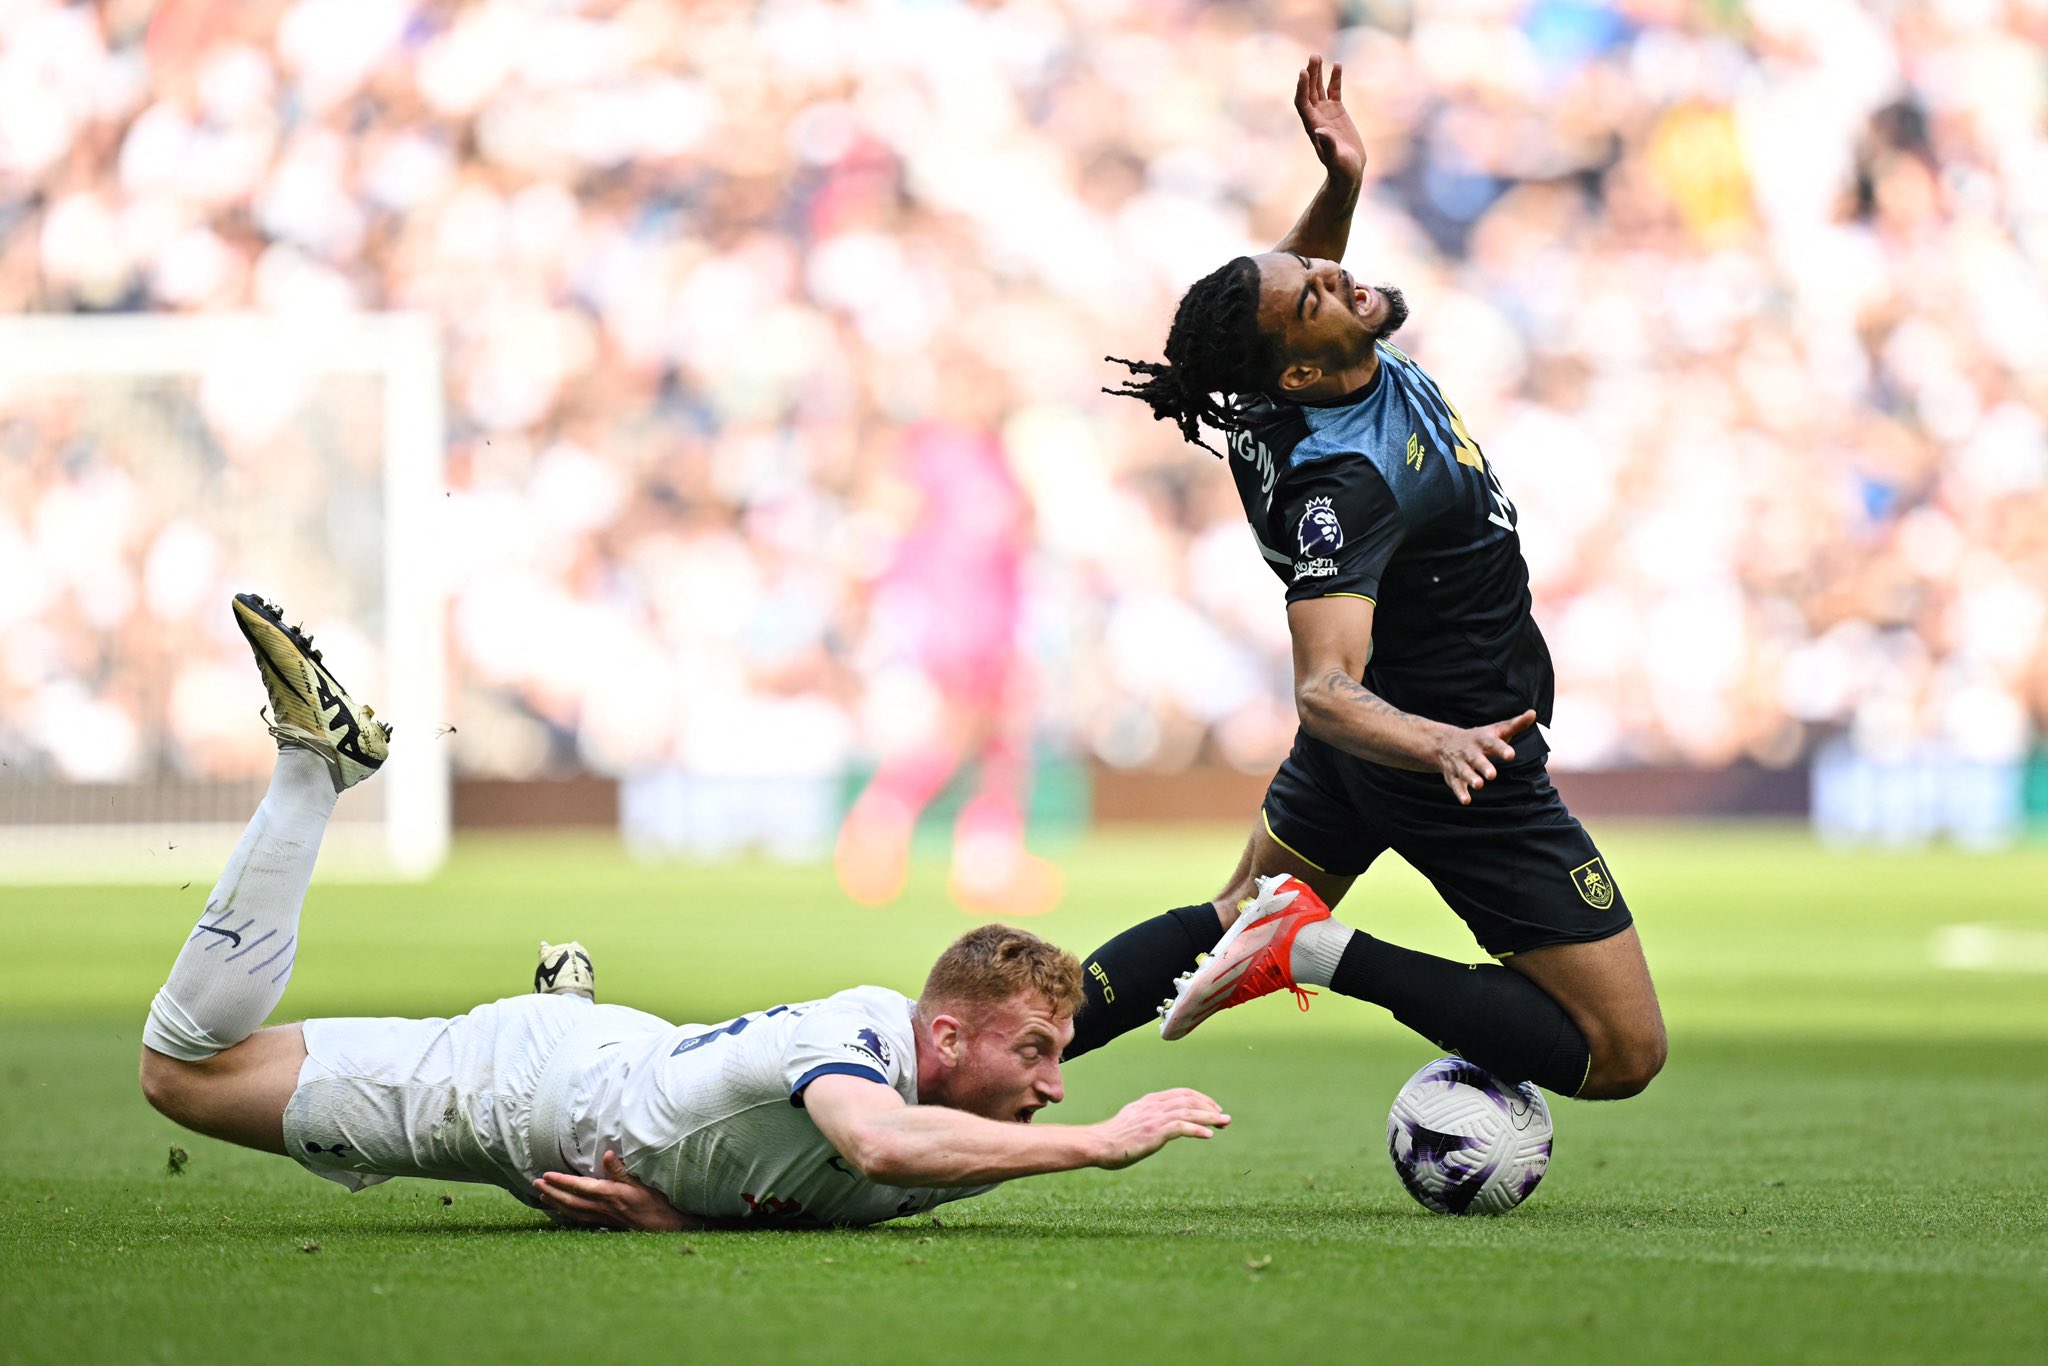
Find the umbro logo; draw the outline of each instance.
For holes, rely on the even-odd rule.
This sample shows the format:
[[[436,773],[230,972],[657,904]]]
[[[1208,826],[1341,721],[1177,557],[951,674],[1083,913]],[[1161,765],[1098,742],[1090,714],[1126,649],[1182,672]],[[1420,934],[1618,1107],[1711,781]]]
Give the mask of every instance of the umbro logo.
[[[304,1146],[309,1153],[318,1154],[338,1155],[351,1150],[350,1145],[344,1144],[337,1144],[325,1147],[315,1142],[307,1141]]]

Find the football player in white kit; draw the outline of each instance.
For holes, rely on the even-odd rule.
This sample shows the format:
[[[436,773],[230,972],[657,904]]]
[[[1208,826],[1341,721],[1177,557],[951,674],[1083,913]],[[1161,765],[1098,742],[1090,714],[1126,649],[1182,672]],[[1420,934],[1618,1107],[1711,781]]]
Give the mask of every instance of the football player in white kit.
[[[571,1222],[605,1222],[576,1187],[601,1175],[641,1185],[679,1228],[732,1221],[870,1224],[984,1192],[1003,1179],[1080,1167],[1126,1167],[1178,1137],[1210,1137],[1230,1120],[1208,1096],[1186,1089],[1146,1095],[1097,1125],[1031,1125],[1034,1114],[1064,1096],[1059,1062],[1083,994],[1075,958],[1023,930],[989,925],[964,935],[941,956],[918,1000],[875,986],[766,1009],[715,1025],[676,1025],[644,1012],[564,993],[512,997],[449,1019],[325,1018],[263,1029],[295,962],[300,908],[337,795],[383,765],[391,731],[345,693],[305,636],[262,599],[243,594],[232,605],[265,682],[280,757],[270,786],[147,1016],[141,1070],[143,1093],[160,1112],[199,1132],[291,1158],[353,1190],[396,1175],[495,1183]]]

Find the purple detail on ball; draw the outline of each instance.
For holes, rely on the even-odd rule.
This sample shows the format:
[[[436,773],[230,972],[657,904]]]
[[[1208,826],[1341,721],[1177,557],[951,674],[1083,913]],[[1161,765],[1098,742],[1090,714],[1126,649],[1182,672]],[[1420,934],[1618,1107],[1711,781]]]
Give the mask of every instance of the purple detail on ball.
[[[1404,1088],[1389,1118],[1389,1150],[1398,1178],[1416,1201],[1435,1212],[1458,1215],[1480,1212],[1507,1212],[1528,1196],[1544,1176],[1551,1152],[1549,1113],[1542,1094],[1531,1082],[1510,1084],[1484,1068],[1460,1058],[1443,1058],[1419,1070]],[[1466,1107],[1472,1102],[1448,1095],[1463,1086],[1486,1095],[1500,1119],[1479,1121],[1480,1136],[1446,1133],[1427,1126],[1421,1117],[1441,1102]],[[1480,1163],[1472,1170],[1459,1170],[1466,1163]]]
[[[1441,1197],[1442,1204],[1448,1213],[1459,1215],[1465,1214],[1500,1166],[1500,1155],[1495,1155],[1480,1167],[1448,1185]]]
[[[1421,1185],[1413,1166],[1397,1161],[1395,1165],[1397,1175],[1412,1198],[1427,1208],[1435,1209],[1435,1198]]]
[[[1509,1084],[1490,1071],[1466,1060],[1457,1058],[1445,1058],[1427,1067],[1414,1078],[1412,1084],[1464,1085],[1485,1093],[1505,1114],[1509,1095],[1518,1088]]]
[[[1416,1125],[1407,1130],[1411,1145],[1408,1160],[1410,1164],[1425,1164],[1442,1165],[1451,1154],[1472,1150],[1483,1145],[1483,1140],[1465,1135],[1449,1134]]]

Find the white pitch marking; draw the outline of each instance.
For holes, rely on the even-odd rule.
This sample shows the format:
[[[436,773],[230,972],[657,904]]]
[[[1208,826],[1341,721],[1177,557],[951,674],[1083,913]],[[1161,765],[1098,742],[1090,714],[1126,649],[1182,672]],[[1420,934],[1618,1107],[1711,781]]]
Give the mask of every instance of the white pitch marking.
[[[1931,941],[1931,955],[1936,966],[1958,970],[2028,973],[2048,973],[2048,930],[1979,924],[1941,926],[1935,932]]]

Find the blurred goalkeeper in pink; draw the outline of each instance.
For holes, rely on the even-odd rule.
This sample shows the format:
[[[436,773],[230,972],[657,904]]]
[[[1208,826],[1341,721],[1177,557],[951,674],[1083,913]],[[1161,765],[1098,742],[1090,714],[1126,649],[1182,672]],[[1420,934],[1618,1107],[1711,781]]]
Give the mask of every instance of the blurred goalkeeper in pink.
[[[899,451],[901,480],[916,509],[870,596],[870,638],[879,650],[870,708],[871,738],[880,752],[877,770],[850,810],[836,843],[835,868],[844,893],[863,906],[884,906],[900,895],[906,879],[911,839],[920,816],[956,776],[972,771],[974,786],[955,823],[949,886],[956,904],[972,912],[1027,916],[1051,909],[1062,890],[1057,870],[1025,849],[1025,802],[1030,782],[1031,680],[1020,651],[1025,565],[1031,542],[1032,507],[992,429],[1001,404],[999,380],[967,361],[964,375],[949,373],[947,412],[906,429]]]

